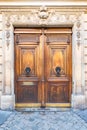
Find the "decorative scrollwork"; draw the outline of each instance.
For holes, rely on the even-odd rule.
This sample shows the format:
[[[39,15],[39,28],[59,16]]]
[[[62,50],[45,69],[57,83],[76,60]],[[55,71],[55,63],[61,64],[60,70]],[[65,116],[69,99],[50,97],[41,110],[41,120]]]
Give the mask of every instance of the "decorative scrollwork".
[[[43,19],[47,19],[49,15],[49,11],[48,13],[47,8],[46,6],[42,6],[40,9],[40,12],[38,14],[39,18]]]

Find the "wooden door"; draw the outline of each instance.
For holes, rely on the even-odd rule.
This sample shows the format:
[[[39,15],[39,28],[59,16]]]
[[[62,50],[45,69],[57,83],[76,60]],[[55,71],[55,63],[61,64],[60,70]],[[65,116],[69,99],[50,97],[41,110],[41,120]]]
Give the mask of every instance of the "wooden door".
[[[60,106],[66,106],[68,105],[65,105],[70,103],[71,92],[71,88],[72,76],[71,78],[72,70],[71,64],[72,59],[71,54],[71,29],[67,28],[61,28],[57,29],[53,28],[53,29],[48,28],[48,29],[43,28],[39,28],[33,29],[34,28],[28,29],[22,29],[18,28],[20,29],[15,29],[14,34],[15,32],[15,88],[16,102],[16,106],[21,107],[33,107]]]
[[[44,64],[45,68],[45,100],[46,106],[52,106],[69,107],[70,105],[71,97],[71,93],[72,75],[72,58],[71,41],[71,29],[65,28],[61,28],[59,29],[49,29],[45,30],[46,35],[45,33],[46,38],[45,43],[45,62],[44,61],[45,65]]]

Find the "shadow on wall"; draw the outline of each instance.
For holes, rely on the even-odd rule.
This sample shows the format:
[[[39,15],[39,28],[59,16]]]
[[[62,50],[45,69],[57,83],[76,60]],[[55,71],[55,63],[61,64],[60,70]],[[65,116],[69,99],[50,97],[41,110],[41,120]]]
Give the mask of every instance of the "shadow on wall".
[[[2,125],[12,113],[13,112],[8,111],[4,111],[0,110],[0,125]]]

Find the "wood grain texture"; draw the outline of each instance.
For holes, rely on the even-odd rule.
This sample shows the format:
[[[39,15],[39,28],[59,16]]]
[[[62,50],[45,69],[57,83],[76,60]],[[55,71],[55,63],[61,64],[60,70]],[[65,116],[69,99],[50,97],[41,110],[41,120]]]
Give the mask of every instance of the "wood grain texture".
[[[72,46],[71,41],[72,39],[71,28],[30,28],[26,29],[16,28],[14,32],[15,34],[15,51],[14,49],[15,55],[15,85],[16,103],[36,103],[40,103],[43,108],[47,105],[45,104],[53,103],[53,107],[55,103],[55,107],[57,102],[58,103],[70,103],[71,99],[72,77]],[[30,67],[31,71],[30,71],[29,75],[26,75],[25,70],[26,67]],[[60,70],[59,72],[56,71],[56,67],[61,69]]]

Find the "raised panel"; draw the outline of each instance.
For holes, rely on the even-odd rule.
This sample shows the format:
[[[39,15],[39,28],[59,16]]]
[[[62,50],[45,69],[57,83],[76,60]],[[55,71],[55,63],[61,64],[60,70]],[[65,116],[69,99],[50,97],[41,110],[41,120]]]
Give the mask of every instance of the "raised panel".
[[[67,82],[57,82],[55,83],[50,83],[48,84],[47,97],[47,103],[62,103],[60,102],[64,103],[67,102],[65,103],[69,102],[69,83]]]
[[[69,34],[64,35],[66,34],[57,34],[53,33],[55,34],[46,34],[46,38],[47,36],[46,41],[48,44],[55,44],[57,45],[60,44],[58,45],[63,44],[69,44],[71,41],[71,35]]]
[[[35,44],[39,44],[40,40],[39,41],[40,34],[16,34],[15,40],[16,42],[16,44],[25,44],[23,43],[30,45]]]
[[[20,64],[22,70],[21,71],[23,73],[26,67],[30,67],[31,68],[31,74],[35,74],[35,49],[30,49],[30,48],[23,48],[21,49],[21,65]],[[23,72],[22,71],[23,71]]]
[[[67,70],[66,71],[67,61],[67,46],[63,47],[65,46],[58,46],[56,47],[52,47],[50,48],[50,52],[51,62],[50,60],[51,64],[51,69],[50,70],[51,76],[55,75],[56,77],[56,67],[61,67],[61,69],[62,73],[60,74],[65,75]]]
[[[19,53],[19,57],[20,61],[19,59],[19,65],[20,75],[25,75],[26,73],[25,74],[25,69],[28,67],[30,67],[31,71],[30,70],[30,75],[28,76],[32,76],[36,75],[37,71],[36,73],[36,67],[35,69],[37,62],[37,57],[36,59],[37,51],[37,47],[35,46],[21,46],[23,47],[19,46],[20,50],[19,48],[20,52]]]
[[[34,103],[38,102],[38,84],[34,82],[20,82],[18,83],[17,92],[17,99],[16,99],[19,104],[20,102],[23,103]]]

